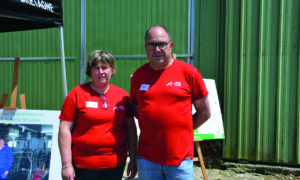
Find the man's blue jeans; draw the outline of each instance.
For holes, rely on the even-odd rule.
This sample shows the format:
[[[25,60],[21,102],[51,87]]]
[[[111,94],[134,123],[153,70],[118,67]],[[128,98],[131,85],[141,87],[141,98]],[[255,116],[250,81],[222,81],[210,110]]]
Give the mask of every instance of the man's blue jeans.
[[[189,158],[184,159],[181,163],[180,165],[163,165],[151,162],[145,159],[138,156],[137,160],[138,166],[138,179],[143,180],[192,180],[194,179],[193,168],[193,160]]]

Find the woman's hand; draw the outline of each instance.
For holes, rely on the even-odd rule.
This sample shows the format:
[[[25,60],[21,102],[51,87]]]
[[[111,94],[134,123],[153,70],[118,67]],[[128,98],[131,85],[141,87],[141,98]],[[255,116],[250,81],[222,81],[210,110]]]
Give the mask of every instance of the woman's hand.
[[[62,179],[65,180],[74,180],[75,178],[75,173],[73,167],[74,166],[69,166],[67,167],[63,169],[62,168],[61,176],[62,174]]]

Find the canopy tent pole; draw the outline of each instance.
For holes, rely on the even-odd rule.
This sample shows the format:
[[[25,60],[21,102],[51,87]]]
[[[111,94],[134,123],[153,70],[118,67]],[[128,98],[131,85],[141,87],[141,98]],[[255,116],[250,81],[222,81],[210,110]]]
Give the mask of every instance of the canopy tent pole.
[[[62,75],[63,87],[64,97],[68,96],[67,95],[67,84],[66,75],[65,60],[64,48],[63,33],[63,27],[61,26],[59,27],[60,35],[60,45],[61,57],[61,61]]]
[[[80,52],[80,84],[86,83],[85,82],[85,77],[86,79],[85,73],[86,65],[85,65],[86,47],[86,2],[85,0],[81,0],[81,40],[80,47],[81,45]]]

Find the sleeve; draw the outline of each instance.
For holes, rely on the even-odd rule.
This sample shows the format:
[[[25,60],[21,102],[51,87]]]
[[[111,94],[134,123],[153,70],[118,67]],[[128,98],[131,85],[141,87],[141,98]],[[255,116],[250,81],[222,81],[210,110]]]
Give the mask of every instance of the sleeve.
[[[65,100],[62,107],[60,116],[59,117],[60,120],[70,121],[74,121],[75,118],[77,113],[77,109],[75,97],[76,97],[76,93],[73,89],[68,95]]]
[[[208,95],[209,94],[206,87],[203,79],[199,70],[194,67],[192,67],[192,71],[188,71],[192,74],[189,75],[189,83],[191,91],[192,96],[192,100],[195,101],[200,99]]]
[[[124,90],[121,90],[124,92],[123,101],[126,105],[126,118],[130,117],[128,118],[130,118],[134,116],[133,109],[133,108],[129,103],[129,97],[128,93]]]
[[[130,94],[129,103],[132,107],[133,106],[137,105],[137,101],[135,91],[136,93],[135,86],[136,86],[135,79],[135,73],[134,73],[131,79]]]

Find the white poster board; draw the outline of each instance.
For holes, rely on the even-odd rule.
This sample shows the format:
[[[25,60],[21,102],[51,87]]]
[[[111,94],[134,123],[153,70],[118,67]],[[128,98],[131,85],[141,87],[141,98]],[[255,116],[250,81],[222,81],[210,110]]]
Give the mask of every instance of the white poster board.
[[[30,179],[35,176],[42,175],[47,176],[49,180],[61,180],[61,162],[59,150],[58,145],[58,140],[59,118],[60,111],[38,110],[10,110],[0,109],[0,127],[7,127],[7,133],[6,138],[11,140],[16,139],[20,140],[19,136],[23,136],[22,139],[26,138],[24,143],[28,143],[21,149],[18,149],[18,147],[13,147],[14,155],[18,154],[18,158],[23,157],[21,158],[27,157],[31,164],[30,167],[26,167],[27,177],[31,177]],[[39,150],[35,148],[42,148],[43,150],[47,149],[51,149],[51,153],[50,160],[46,166],[44,171],[42,171],[42,168],[34,165],[36,159],[30,156]],[[11,172],[7,179],[9,180],[11,173],[16,173],[16,175],[12,174],[12,176],[17,176],[18,172]],[[41,139],[41,143],[33,141],[39,141],[36,139]],[[17,146],[20,146],[20,142],[16,142]],[[32,139],[35,135],[38,138]],[[22,168],[19,168],[18,171],[22,171]],[[19,166],[16,163],[15,166]],[[26,156],[23,155],[25,152]],[[39,144],[43,144],[42,146]]]
[[[225,138],[224,134],[224,130],[222,116],[219,101],[216,87],[215,82],[213,79],[204,79],[205,84],[209,94],[208,96],[210,104],[211,116],[209,120],[208,120],[202,125],[197,129],[194,132],[194,139],[200,139],[204,140],[215,139],[223,139]],[[195,111],[194,106],[193,108],[193,114]]]

